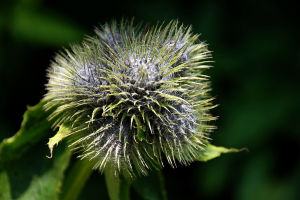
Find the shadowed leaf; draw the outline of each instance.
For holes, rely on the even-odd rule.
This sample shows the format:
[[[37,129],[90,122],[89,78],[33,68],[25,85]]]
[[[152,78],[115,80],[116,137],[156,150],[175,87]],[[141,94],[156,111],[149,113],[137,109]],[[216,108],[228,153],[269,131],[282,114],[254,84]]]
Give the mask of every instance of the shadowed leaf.
[[[47,112],[43,110],[44,101],[42,101],[35,106],[28,106],[27,110],[24,114],[23,119],[20,130],[12,137],[3,140],[0,144],[0,162],[3,162],[7,160],[11,160],[19,158],[24,153],[43,138],[45,138],[52,134],[51,126],[52,122],[47,120],[48,115],[51,111]]]
[[[70,151],[66,150],[65,145],[61,145],[57,150],[55,158],[51,159],[47,159],[45,155],[47,154],[46,140],[52,132],[51,129],[51,123],[47,119],[49,113],[44,111],[43,108],[44,103],[42,100],[38,105],[31,107],[25,112],[23,121],[20,129],[12,138],[4,139],[0,145],[0,199],[7,200],[13,199],[16,200],[26,200],[31,199],[48,200],[57,199],[61,188],[63,178],[63,174],[68,165],[71,154]]]

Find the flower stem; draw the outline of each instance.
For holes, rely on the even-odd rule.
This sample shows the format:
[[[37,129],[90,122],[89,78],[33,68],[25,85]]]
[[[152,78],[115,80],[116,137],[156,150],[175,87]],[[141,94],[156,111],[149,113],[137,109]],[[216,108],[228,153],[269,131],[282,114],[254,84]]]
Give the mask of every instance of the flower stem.
[[[61,200],[73,200],[77,199],[86,182],[89,178],[92,172],[92,165],[90,161],[88,160],[77,160],[70,171],[67,175],[62,188]]]
[[[131,183],[122,176],[120,175],[115,175],[113,170],[110,169],[112,168],[107,167],[104,171],[105,178],[109,196],[110,198],[110,200],[129,200],[130,198],[130,189]]]

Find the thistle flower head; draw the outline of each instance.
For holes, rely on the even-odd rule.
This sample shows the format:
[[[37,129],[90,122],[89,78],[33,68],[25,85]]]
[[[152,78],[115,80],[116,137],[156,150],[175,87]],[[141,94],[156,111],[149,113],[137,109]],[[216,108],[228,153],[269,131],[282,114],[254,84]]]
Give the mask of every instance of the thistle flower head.
[[[46,86],[48,91],[45,97],[46,101],[46,109],[56,108],[51,117],[58,117],[55,125],[69,124],[71,147],[79,150],[79,157],[89,159],[95,163],[95,168],[102,170],[109,166],[113,168],[116,172],[125,173],[133,176],[137,174],[146,174],[150,168],[160,168],[166,160],[171,166],[176,166],[176,163],[187,164],[196,159],[199,152],[203,151],[204,144],[213,126],[207,123],[214,119],[207,111],[212,108],[211,99],[208,95],[209,87],[208,77],[203,74],[203,70],[210,66],[205,65],[211,56],[204,43],[197,40],[198,36],[191,33],[191,28],[180,25],[177,21],[173,21],[166,25],[160,24],[150,28],[146,26],[135,26],[132,22],[124,21],[119,24],[115,22],[107,24],[96,30],[96,36],[86,38],[81,45],[75,45],[61,53],[57,55],[48,72],[49,82]]]

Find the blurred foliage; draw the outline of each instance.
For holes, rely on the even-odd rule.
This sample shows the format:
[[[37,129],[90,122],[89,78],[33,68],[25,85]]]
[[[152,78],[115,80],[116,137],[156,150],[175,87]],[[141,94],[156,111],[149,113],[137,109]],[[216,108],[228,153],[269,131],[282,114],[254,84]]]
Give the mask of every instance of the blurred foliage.
[[[298,151],[300,145],[299,124],[299,106],[300,94],[299,73],[300,69],[299,24],[296,20],[299,16],[297,5],[290,1],[279,2],[259,1],[186,1],[180,0],[170,1],[114,1],[100,2],[89,0],[84,1],[34,0],[0,1],[0,81],[1,88],[0,109],[0,139],[12,136],[19,128],[26,105],[35,105],[45,92],[44,85],[47,80],[45,76],[47,67],[55,52],[71,43],[80,42],[85,34],[90,34],[95,26],[112,19],[130,18],[135,16],[136,20],[151,23],[177,18],[184,23],[193,25],[194,32],[201,33],[200,40],[206,41],[213,52],[214,67],[206,72],[211,76],[213,89],[212,94],[220,106],[212,111],[220,118],[215,122],[219,129],[211,135],[215,144],[238,147],[247,147],[250,151],[227,155],[206,163],[194,163],[188,167],[179,167],[175,171],[166,165],[164,172],[169,199],[184,199],[188,193],[191,199],[226,199],[249,200],[271,199],[286,200],[300,199],[300,157]],[[99,194],[107,196],[104,179],[100,174],[94,171],[79,197],[81,199],[96,199]],[[40,146],[41,152],[28,152],[19,158],[31,163],[39,162],[24,155],[36,154],[47,155],[46,144]],[[132,192],[133,199],[139,199],[139,194]],[[0,173],[1,180],[10,176]],[[66,175],[73,170],[67,168]],[[22,187],[28,187],[29,179],[26,184]],[[8,168],[15,169],[13,164]],[[26,191],[22,188],[18,191]]]

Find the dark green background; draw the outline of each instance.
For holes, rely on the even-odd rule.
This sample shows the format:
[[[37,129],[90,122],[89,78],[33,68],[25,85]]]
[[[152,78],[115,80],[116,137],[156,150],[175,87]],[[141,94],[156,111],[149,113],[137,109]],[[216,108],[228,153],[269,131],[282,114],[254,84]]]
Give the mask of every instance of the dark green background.
[[[211,77],[213,90],[211,95],[216,96],[215,103],[220,105],[212,112],[220,118],[215,122],[219,129],[211,135],[214,144],[230,147],[247,147],[250,151],[226,155],[206,163],[194,163],[187,167],[179,167],[175,169],[166,166],[164,172],[169,199],[212,199],[261,200],[265,199],[284,200],[300,199],[300,151],[299,118],[300,89],[299,85],[300,59],[300,24],[297,20],[299,9],[295,3],[287,1],[278,2],[264,1],[174,1],[118,1],[30,0],[1,0],[0,8],[0,140],[14,134],[19,128],[26,105],[35,105],[45,94],[46,71],[56,52],[71,43],[79,43],[85,34],[92,34],[94,27],[109,20],[135,17],[137,23],[141,21],[151,24],[160,21],[168,21],[172,19],[178,19],[185,24],[192,25],[195,33],[201,33],[200,40],[206,41],[213,53],[214,67],[207,72]],[[107,194],[102,176],[95,171],[81,195],[80,199],[107,199],[101,197]],[[137,194],[132,195],[138,199]]]

